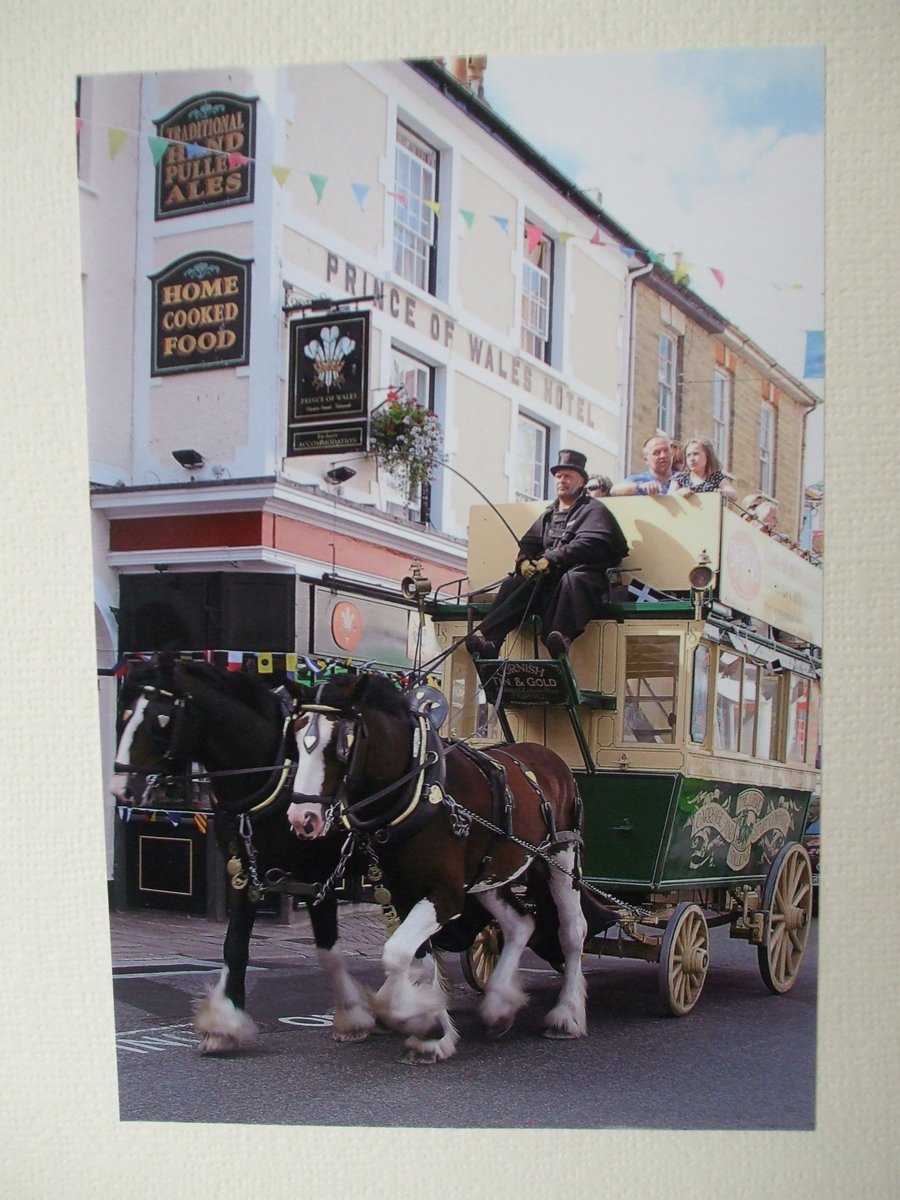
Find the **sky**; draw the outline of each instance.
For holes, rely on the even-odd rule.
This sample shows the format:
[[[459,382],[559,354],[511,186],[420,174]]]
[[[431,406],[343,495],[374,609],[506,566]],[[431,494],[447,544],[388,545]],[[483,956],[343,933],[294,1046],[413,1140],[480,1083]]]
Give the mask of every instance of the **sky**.
[[[824,329],[824,50],[820,47],[774,47],[527,57],[488,56],[484,97],[494,111],[582,189],[600,189],[604,211],[673,268],[677,251],[689,265],[691,288],[799,379],[803,377],[807,331]],[[822,396],[822,380],[806,379],[807,387]],[[721,287],[709,268],[722,272]]]

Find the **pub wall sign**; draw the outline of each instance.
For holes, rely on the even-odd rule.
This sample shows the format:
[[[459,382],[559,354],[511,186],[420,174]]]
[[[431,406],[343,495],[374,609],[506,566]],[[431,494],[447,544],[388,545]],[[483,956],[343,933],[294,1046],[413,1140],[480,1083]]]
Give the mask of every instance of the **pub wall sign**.
[[[361,312],[295,320],[289,324],[289,383],[286,449],[289,456],[355,451],[364,452],[367,448],[369,312]]]
[[[151,278],[152,289],[152,355],[151,374],[155,376],[244,365],[249,361],[250,324],[251,260],[244,260],[220,253],[208,251],[182,257]]]
[[[256,144],[256,100],[221,92],[211,92],[189,99],[155,122],[159,136],[169,142],[156,169],[155,214],[157,220],[185,214],[253,202]]]

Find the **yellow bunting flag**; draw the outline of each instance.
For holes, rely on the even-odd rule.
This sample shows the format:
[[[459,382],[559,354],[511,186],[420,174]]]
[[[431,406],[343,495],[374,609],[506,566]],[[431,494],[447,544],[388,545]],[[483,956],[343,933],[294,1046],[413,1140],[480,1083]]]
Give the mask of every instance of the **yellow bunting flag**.
[[[576,235],[572,233],[568,232],[561,232],[558,239],[560,244],[564,244],[573,239]]]
[[[441,207],[439,202],[426,200],[422,202],[434,213],[435,217],[440,218],[441,214],[440,210]]]
[[[674,270],[673,277],[675,284],[679,284],[688,278],[692,264],[683,261],[679,259]]]
[[[296,653],[285,653],[285,671],[291,674],[296,674],[298,657]]]
[[[271,170],[272,174],[280,186],[284,186],[290,174],[290,169],[283,166],[272,165]]]
[[[114,159],[124,144],[127,138],[127,134],[124,130],[116,128],[110,128],[108,131],[108,139],[109,155],[111,159]]]
[[[273,669],[273,654],[269,652],[258,653],[257,660],[257,669],[258,673],[272,673]]]

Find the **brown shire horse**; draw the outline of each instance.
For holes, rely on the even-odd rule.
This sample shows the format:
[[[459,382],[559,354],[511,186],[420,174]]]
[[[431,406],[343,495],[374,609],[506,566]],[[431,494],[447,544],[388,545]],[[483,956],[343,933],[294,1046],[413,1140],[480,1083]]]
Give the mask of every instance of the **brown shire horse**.
[[[430,1064],[453,1056],[459,1036],[448,1013],[443,987],[418,954],[427,942],[440,946],[440,932],[470,918],[473,898],[498,922],[503,935],[503,951],[486,988],[479,1014],[490,1033],[506,1032],[526,998],[519,981],[519,960],[535,929],[535,919],[512,892],[511,885],[532,875],[552,898],[562,980],[559,999],[544,1021],[546,1037],[579,1038],[586,1035],[585,983],[580,963],[587,925],[573,880],[580,862],[582,810],[575,780],[567,765],[551,749],[535,744],[495,747],[479,756],[459,742],[445,742],[390,679],[372,673],[320,686],[313,699],[306,691],[298,720],[298,767],[294,783],[295,798],[288,815],[300,837],[316,835],[329,809],[337,805],[337,821],[354,831],[376,857],[402,922],[385,944],[382,959],[386,980],[372,1001],[380,1022],[407,1036],[405,1061]]]
[[[226,672],[201,662],[182,663],[162,655],[158,664],[137,665],[123,684],[119,743],[111,791],[120,805],[166,806],[162,789],[170,782],[188,779],[194,762],[201,762],[212,779],[215,795],[212,822],[217,842],[230,870],[230,914],[223,950],[224,966],[218,983],[195,1009],[194,1021],[203,1053],[231,1052],[254,1041],[256,1026],[245,1010],[245,980],[254,921],[269,870],[308,885],[305,891],[319,963],[330,982],[335,1006],[332,1035],[338,1042],[363,1039],[376,1023],[364,988],[351,977],[338,942],[337,900],[332,889],[316,904],[319,888],[338,868],[345,836],[337,830],[315,842],[298,839],[285,816],[292,797],[290,781],[296,756],[292,722],[275,693],[256,677],[240,672]]]

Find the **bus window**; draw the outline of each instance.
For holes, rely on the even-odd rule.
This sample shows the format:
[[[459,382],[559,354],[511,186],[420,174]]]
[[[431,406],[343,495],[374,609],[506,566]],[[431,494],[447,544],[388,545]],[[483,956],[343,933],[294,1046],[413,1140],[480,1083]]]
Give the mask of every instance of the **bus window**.
[[[810,689],[809,680],[792,675],[791,679],[788,714],[787,745],[787,762],[803,763],[806,758],[806,746],[809,711],[809,695]]]
[[[672,744],[675,739],[676,703],[680,641],[678,636],[636,635],[626,636],[625,695],[623,741]]]
[[[778,726],[778,699],[780,692],[780,676],[764,672],[760,680],[759,693],[759,706],[757,722],[756,755],[761,758],[773,759],[776,754],[776,733]]]
[[[702,643],[696,647],[694,654],[691,711],[690,737],[693,742],[702,743],[706,740],[708,720],[709,683],[710,661],[710,647]]]
[[[728,651],[721,651],[719,655],[716,685],[716,720],[714,734],[714,748],[720,750],[738,750],[741,704],[742,657]]]
[[[739,749],[741,753],[750,755],[754,754],[755,736],[755,731],[758,703],[758,691],[759,669],[758,665],[745,659],[743,670],[743,683],[741,705],[741,719],[739,739]]]
[[[808,765],[816,767],[818,763],[820,740],[820,684],[816,681],[811,681],[809,687],[808,727],[805,760]]]

